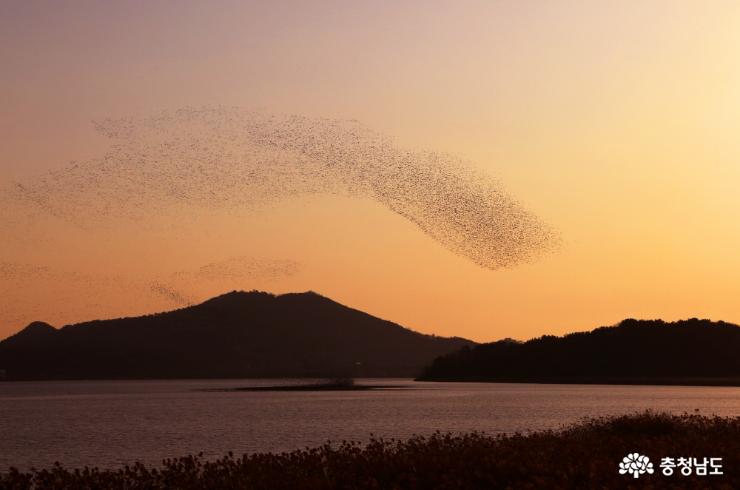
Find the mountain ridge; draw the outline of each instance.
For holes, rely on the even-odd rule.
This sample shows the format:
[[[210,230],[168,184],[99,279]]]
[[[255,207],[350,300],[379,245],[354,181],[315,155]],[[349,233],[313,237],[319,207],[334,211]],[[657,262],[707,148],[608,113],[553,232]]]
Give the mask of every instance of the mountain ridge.
[[[524,342],[507,340],[475,345],[437,358],[418,379],[428,381],[482,381],[505,382],[638,384],[707,384],[740,385],[740,326],[726,322],[692,318],[676,321],[626,319],[616,325],[597,328],[591,331],[570,333],[562,336],[545,335]]]
[[[409,377],[418,375],[425,366],[439,355],[473,343],[457,337],[447,338],[423,334],[339,303],[312,291],[277,295],[260,291],[232,291],[194,305],[170,311],[138,316],[75,323],[56,329],[42,322],[34,322],[16,334],[0,342],[0,370],[5,371],[7,379],[53,379],[267,377],[388,376]]]

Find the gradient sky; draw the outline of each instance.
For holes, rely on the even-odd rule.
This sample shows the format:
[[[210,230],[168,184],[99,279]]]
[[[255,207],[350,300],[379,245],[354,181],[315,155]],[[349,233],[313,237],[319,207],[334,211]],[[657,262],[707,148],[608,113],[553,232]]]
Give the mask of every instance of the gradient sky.
[[[614,323],[626,317],[677,319],[696,316],[740,322],[740,136],[740,3],[735,1],[383,2],[46,2],[5,0],[0,5],[0,187],[103,153],[109,143],[95,132],[91,121],[193,106],[227,105],[310,116],[355,119],[394,138],[399,146],[456,153],[500,180],[517,199],[561,232],[561,250],[519,267],[495,271],[483,269],[441,247],[408,222],[372,201],[331,196],[286,200],[261,211],[241,214],[210,212],[182,222],[174,234],[169,217],[152,216],[146,224],[123,224],[107,231],[69,229],[50,220],[44,238],[28,242],[0,236],[0,263],[40,265],[67,273],[0,281],[0,339],[36,319],[58,325],[82,320],[172,309],[178,301],[144,287],[173,273],[238,256],[295,260],[301,267],[293,276],[195,281],[185,293],[195,301],[232,289],[263,289],[275,292],[314,290],[343,303],[426,333],[463,336],[481,341],[564,333]]]

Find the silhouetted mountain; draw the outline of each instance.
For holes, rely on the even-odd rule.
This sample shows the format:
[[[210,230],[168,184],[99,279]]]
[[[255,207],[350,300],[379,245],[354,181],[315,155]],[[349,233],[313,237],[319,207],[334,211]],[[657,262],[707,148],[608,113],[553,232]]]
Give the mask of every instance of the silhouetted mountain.
[[[6,340],[12,342],[21,342],[29,340],[40,340],[56,333],[56,329],[52,326],[44,322],[37,322],[39,321],[31,323],[21,331]]]
[[[424,380],[554,382],[577,383],[696,384],[738,384],[740,380],[740,327],[728,323],[694,319],[669,323],[659,320],[651,321],[628,319],[615,326],[599,328],[590,332],[572,333],[563,337],[545,336],[525,342],[507,340],[467,347],[436,359],[419,379]]]
[[[314,293],[275,295],[262,292],[232,292],[197,305],[170,312],[140,317],[88,322],[56,329],[44,323],[34,322],[17,334],[0,343],[0,371],[4,370],[8,379],[238,377],[415,376],[436,357],[473,343],[459,338],[443,338],[421,334],[340,304]]]

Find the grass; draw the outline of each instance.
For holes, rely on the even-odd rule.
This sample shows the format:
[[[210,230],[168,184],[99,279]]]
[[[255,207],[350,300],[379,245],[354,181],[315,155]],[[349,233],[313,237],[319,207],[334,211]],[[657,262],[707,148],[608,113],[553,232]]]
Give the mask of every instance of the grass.
[[[708,417],[696,414],[673,415],[645,412],[633,415],[592,419],[555,431],[498,436],[473,433],[461,435],[437,434],[400,441],[375,439],[364,445],[347,442],[278,454],[251,454],[238,457],[230,454],[219,460],[205,461],[199,456],[188,456],[164,461],[161,467],[149,467],[139,464],[115,470],[86,469],[72,470],[57,465],[49,469],[20,472],[14,469],[0,475],[0,489],[49,488],[102,489],[425,489],[498,488],[526,489],[589,488],[740,488],[740,418]],[[664,476],[659,467],[661,457],[722,457],[723,476]],[[656,473],[635,479],[618,473],[618,465],[624,456],[635,451],[650,457]]]

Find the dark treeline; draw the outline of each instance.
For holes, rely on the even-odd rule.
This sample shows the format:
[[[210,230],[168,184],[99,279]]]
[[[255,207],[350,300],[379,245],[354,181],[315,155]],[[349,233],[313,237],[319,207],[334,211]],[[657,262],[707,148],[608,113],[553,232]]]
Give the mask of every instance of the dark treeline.
[[[197,378],[240,377],[292,377],[415,376],[436,357],[472,343],[464,339],[435,337],[421,334],[340,304],[314,293],[275,295],[262,292],[233,292],[185,309],[142,317],[88,322],[56,329],[39,321],[0,343],[0,371],[8,379]]]
[[[599,328],[590,332],[573,333],[562,337],[545,336],[524,342],[509,339],[462,349],[436,359],[419,378],[423,380],[486,381],[577,382],[588,383],[737,384],[740,380],[740,327],[728,323],[694,319],[670,323],[659,320],[641,320],[627,319],[616,326]]]

